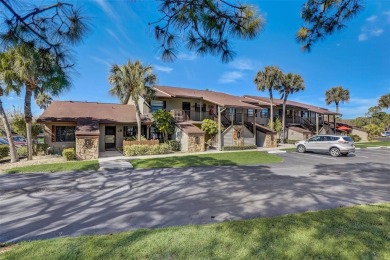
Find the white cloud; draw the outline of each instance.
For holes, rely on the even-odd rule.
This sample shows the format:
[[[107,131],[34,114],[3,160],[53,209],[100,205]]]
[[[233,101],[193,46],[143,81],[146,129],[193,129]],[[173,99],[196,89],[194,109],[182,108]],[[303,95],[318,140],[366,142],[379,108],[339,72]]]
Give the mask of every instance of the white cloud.
[[[372,22],[376,21],[378,17],[375,15],[369,17],[365,20],[368,22]]]
[[[178,59],[182,60],[186,60],[191,61],[196,59],[197,57],[198,56],[194,53],[186,54],[188,53],[179,53],[177,56]]]
[[[104,0],[94,0],[100,7],[105,13],[111,17],[116,17],[113,11],[113,10],[109,4],[108,1]]]
[[[229,72],[225,72],[219,79],[218,82],[223,84],[228,83],[233,83],[237,81],[239,79],[243,77],[243,73],[239,71],[233,71]]]
[[[107,28],[106,30],[109,35],[114,38],[117,42],[121,43],[121,41],[117,35],[110,29]]]
[[[158,71],[165,72],[169,73],[170,72],[174,69],[173,68],[164,66],[154,65],[153,64],[153,68]]]
[[[90,58],[99,63],[108,66],[106,67],[111,67],[111,63],[104,59],[94,56],[90,56]]]
[[[374,36],[376,36],[376,37],[381,35],[384,31],[383,29],[377,28],[378,29],[374,29],[369,32]]]
[[[237,59],[230,63],[230,66],[236,69],[241,70],[248,70],[252,71],[256,70],[257,69],[255,68],[260,66],[256,66],[256,62],[250,59],[246,58],[240,58],[242,59]]]
[[[361,33],[360,35],[359,33],[358,40],[360,41],[364,41],[368,39],[367,35],[365,33]]]

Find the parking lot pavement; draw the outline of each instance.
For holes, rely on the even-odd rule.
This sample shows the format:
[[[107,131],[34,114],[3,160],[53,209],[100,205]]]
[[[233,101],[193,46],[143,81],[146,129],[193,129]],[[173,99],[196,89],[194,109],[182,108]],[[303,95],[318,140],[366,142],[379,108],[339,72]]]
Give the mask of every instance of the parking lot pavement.
[[[275,164],[252,166],[191,167],[172,169],[155,169],[108,171],[102,171],[95,173],[80,173],[76,172],[45,174],[8,174],[0,175],[0,242],[13,242],[21,240],[40,239],[61,236],[73,236],[87,234],[104,234],[140,228],[148,228],[192,224],[201,224],[238,219],[262,217],[360,204],[367,204],[390,201],[390,149],[361,150],[352,156],[335,158],[325,154],[306,153],[302,154],[291,152],[277,155],[284,157],[284,162]]]
[[[354,154],[350,154],[344,158],[344,156],[338,157],[333,157],[329,154],[317,153],[305,152],[307,153],[289,152],[277,155],[285,159],[283,163],[284,165],[289,167],[302,165],[333,164],[360,163],[369,162],[390,163],[390,149],[382,148],[378,149],[358,149]]]

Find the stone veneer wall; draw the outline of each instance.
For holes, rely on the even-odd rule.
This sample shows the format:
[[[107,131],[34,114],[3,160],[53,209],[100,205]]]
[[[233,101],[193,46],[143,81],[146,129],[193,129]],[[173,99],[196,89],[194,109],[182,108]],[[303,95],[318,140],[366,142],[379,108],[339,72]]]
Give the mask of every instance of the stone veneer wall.
[[[76,136],[76,156],[77,160],[87,160],[98,159],[99,151],[99,137],[97,136],[81,136],[83,137]]]
[[[203,134],[190,134],[192,133],[188,134],[188,152],[201,152],[205,151],[205,135]]]
[[[265,140],[264,142],[264,146],[262,147],[271,148],[277,147],[277,140],[276,135],[270,134],[266,134]]]

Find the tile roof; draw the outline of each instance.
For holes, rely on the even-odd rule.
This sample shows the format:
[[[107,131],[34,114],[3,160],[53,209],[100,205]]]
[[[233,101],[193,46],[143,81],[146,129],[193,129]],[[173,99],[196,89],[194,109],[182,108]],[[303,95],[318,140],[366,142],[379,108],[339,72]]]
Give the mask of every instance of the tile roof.
[[[92,120],[83,118],[81,118],[77,120],[77,123],[75,131],[75,135],[78,136],[85,136],[83,135],[92,136],[90,135],[98,136],[100,135],[99,124],[100,123],[96,120]]]
[[[97,121],[100,123],[136,123],[135,107],[133,105],[113,104],[108,103],[88,102],[62,101],[53,101],[51,104],[38,119],[38,122],[76,122],[81,119],[92,121]]]
[[[294,101],[288,100],[287,99],[286,105],[288,106],[292,106],[308,110],[319,114],[332,115],[342,115],[339,113],[337,113],[324,108],[319,107],[306,104]],[[265,105],[269,106],[270,104],[270,98],[255,96],[246,95],[243,97],[247,99],[247,101],[245,102],[256,103],[256,102],[260,105]],[[279,106],[283,105],[283,100],[281,99],[275,99],[274,97],[273,102],[274,106]]]
[[[201,90],[184,88],[163,86],[154,86],[153,89],[156,90],[156,96],[159,97],[172,98],[179,97],[201,99],[225,107],[247,108],[252,109],[258,109],[259,107],[248,103],[243,101],[244,99],[243,97],[235,96],[224,93],[207,90]]]
[[[201,129],[196,126],[192,124],[187,122],[182,122],[184,123],[177,123],[176,126],[184,132],[188,134],[205,134],[205,132],[201,130]]]

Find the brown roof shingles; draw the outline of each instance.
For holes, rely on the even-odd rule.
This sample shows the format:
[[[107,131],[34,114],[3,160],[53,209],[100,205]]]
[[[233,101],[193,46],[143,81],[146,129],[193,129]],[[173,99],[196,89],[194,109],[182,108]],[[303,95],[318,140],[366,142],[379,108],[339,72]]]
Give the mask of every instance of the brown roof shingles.
[[[287,106],[292,106],[305,109],[319,114],[332,115],[336,115],[340,114],[326,109],[310,105],[294,101],[287,100],[286,103]],[[265,97],[261,97],[255,96],[245,95],[244,98],[246,98],[247,102],[254,103],[258,102],[261,105],[270,105],[270,99]],[[274,106],[284,105],[283,104],[283,100],[274,98],[273,101]]]
[[[38,119],[38,122],[77,122],[77,120],[82,119],[92,121],[97,121],[100,123],[136,123],[135,108],[133,105],[114,104],[107,103],[87,102],[61,101],[53,101],[51,104]]]
[[[243,97],[235,96],[220,92],[211,91],[207,90],[202,90],[183,88],[163,86],[154,86],[153,89],[158,93],[158,97],[166,97],[170,98],[179,97],[202,99],[211,103],[226,107],[246,108],[253,109],[258,109],[259,107],[248,103],[243,101],[244,99]]]

